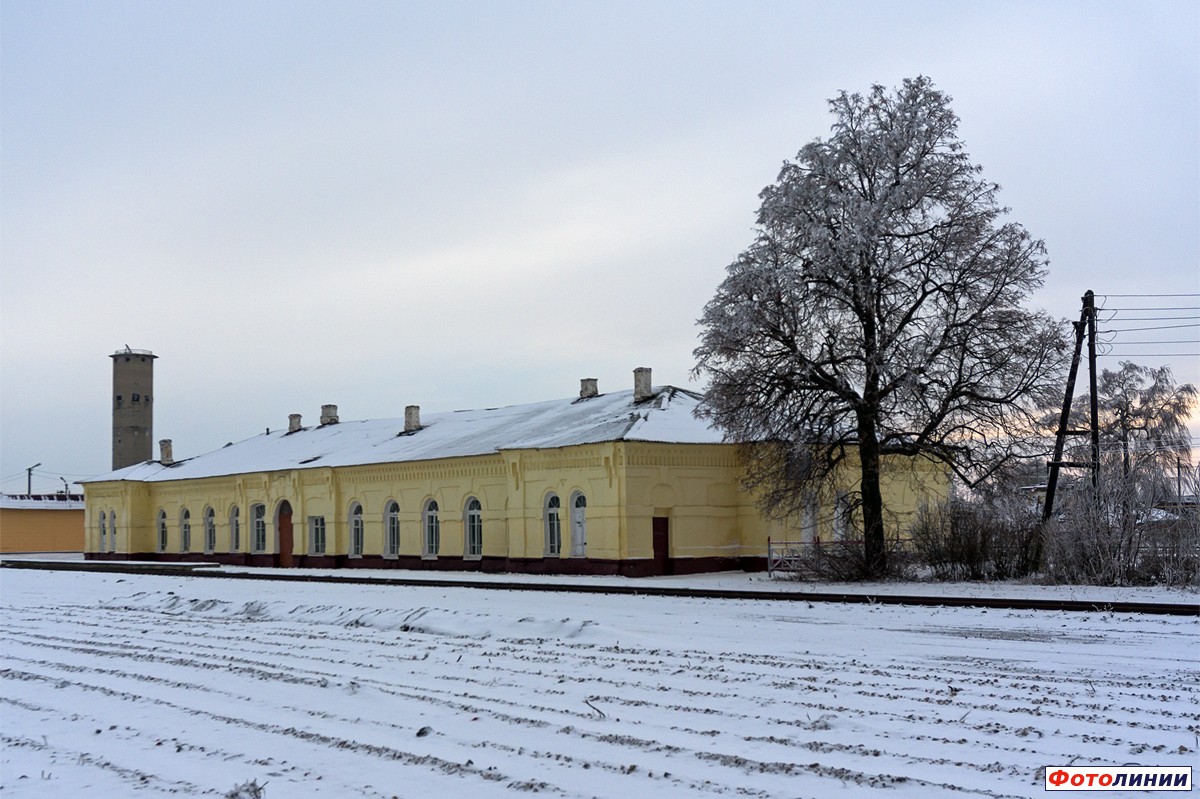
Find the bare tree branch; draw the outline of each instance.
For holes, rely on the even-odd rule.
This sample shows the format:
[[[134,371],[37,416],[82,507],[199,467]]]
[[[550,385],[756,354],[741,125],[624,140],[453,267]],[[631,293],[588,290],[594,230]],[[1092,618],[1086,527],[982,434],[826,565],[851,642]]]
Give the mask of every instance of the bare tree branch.
[[[809,142],[761,194],[756,239],[732,265],[700,319],[702,334],[694,373],[711,381],[702,411],[732,440],[747,443],[747,485],[758,492],[767,512],[792,513],[813,493],[828,485],[854,452],[860,471],[866,562],[876,571],[884,569],[880,457],[903,455],[939,460],[969,482],[983,481],[1006,463],[1029,456],[1042,408],[1053,403],[1066,353],[1062,322],[1023,306],[1046,274],[1045,248],[1018,224],[1003,221],[995,184],[983,180],[957,138],[957,120],[947,97],[921,76],[890,92],[878,85],[865,95],[842,92],[829,103],[834,121],[829,139]]]

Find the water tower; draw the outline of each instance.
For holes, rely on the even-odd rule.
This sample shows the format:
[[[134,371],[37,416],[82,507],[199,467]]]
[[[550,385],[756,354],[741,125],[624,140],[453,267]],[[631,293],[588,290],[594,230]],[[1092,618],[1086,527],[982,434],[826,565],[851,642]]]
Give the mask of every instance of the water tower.
[[[109,356],[113,359],[113,423],[112,466],[114,470],[152,459],[153,417],[153,362],[157,356],[146,350],[135,350],[128,347]]]

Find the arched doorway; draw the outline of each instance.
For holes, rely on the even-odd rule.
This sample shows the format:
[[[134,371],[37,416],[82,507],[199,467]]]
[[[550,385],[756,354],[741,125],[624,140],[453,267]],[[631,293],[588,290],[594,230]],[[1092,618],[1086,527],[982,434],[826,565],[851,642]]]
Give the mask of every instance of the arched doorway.
[[[293,567],[293,539],[292,508],[289,502],[285,500],[279,504],[277,512],[277,527],[279,548],[278,553],[278,566],[285,568]]]

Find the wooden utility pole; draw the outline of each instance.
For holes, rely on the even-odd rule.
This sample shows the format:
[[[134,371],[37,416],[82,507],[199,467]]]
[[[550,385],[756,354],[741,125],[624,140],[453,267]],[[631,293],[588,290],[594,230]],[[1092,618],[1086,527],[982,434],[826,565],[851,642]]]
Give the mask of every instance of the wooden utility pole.
[[[1079,321],[1073,324],[1075,331],[1075,344],[1067,381],[1063,405],[1059,421],[1053,457],[1048,465],[1049,473],[1042,520],[1048,520],[1052,516],[1060,468],[1091,468],[1093,488],[1097,487],[1099,478],[1099,442],[1096,355],[1096,312],[1093,291],[1088,290],[1082,298],[1082,308]],[[1088,339],[1088,351],[1090,399],[1090,425],[1088,430],[1071,430],[1068,425],[1085,332]],[[1073,435],[1091,435],[1091,458],[1089,463],[1062,461],[1066,437]]]
[[[1096,353],[1096,312],[1093,292],[1088,289],[1083,298],[1083,313],[1087,317],[1090,385],[1090,424],[1092,485],[1094,490],[1099,487],[1099,474],[1100,452],[1098,416],[1098,403]]]

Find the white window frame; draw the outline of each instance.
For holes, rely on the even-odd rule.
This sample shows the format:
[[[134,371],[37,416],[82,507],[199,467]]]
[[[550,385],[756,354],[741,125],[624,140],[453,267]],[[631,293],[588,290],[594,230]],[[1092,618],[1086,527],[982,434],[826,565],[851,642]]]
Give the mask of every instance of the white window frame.
[[[571,535],[571,557],[586,558],[587,528],[586,508],[587,504],[586,495],[580,490],[572,494],[571,505],[570,529]],[[582,516],[582,534],[577,536],[577,516]]]
[[[351,506],[349,520],[350,533],[348,545],[348,555],[352,558],[361,558],[364,552],[365,538],[363,512],[362,505],[356,502]]]
[[[556,493],[549,493],[546,498],[544,504],[544,528],[545,538],[544,557],[560,557],[562,546],[561,515],[561,501]]]
[[[398,559],[400,546],[400,515],[399,504],[394,500],[390,500],[385,506],[384,523],[385,529],[384,558]]]
[[[107,517],[106,512],[101,512],[99,519],[99,544],[98,551],[102,552],[106,551],[107,543]]]
[[[215,511],[210,507],[205,509],[204,518],[204,542],[203,550],[205,554],[211,554],[215,551],[216,541]]]
[[[191,533],[190,512],[186,507],[180,510],[180,553],[186,553],[190,551],[191,541]]]
[[[440,548],[440,526],[439,507],[436,500],[431,499],[426,502],[422,515],[422,559],[436,559]]]
[[[238,553],[241,549],[241,537],[240,514],[239,506],[235,505],[231,507],[229,519],[230,531],[230,553]]]
[[[168,548],[168,538],[167,519],[165,509],[160,509],[157,515],[156,526],[157,524],[157,551],[161,553],[167,552]]]
[[[326,525],[324,516],[310,516],[308,519],[310,542],[310,554],[324,556],[327,550]]]
[[[118,529],[116,511],[114,510],[109,513],[109,547],[108,552],[112,553],[116,553],[117,543],[116,539],[117,535],[117,527]]]
[[[483,543],[482,506],[477,497],[469,497],[464,512],[464,559],[477,560],[482,559]]]
[[[265,504],[260,503],[251,505],[252,531],[252,535],[251,548],[253,553],[262,554],[266,552],[267,542],[267,525],[265,516],[266,510]]]

